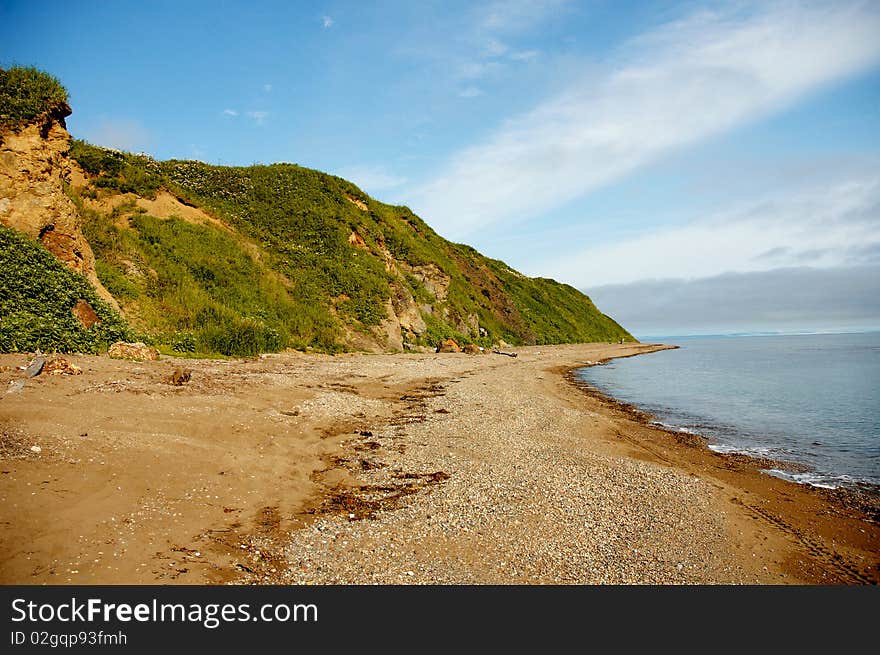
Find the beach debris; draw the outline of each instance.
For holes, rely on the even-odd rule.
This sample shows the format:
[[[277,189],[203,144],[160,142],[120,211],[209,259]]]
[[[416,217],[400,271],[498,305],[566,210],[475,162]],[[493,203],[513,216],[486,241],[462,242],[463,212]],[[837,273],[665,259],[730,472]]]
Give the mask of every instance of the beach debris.
[[[451,337],[442,341],[437,345],[436,350],[437,353],[458,353],[463,352],[461,348]]]
[[[472,355],[479,355],[484,354],[484,349],[476,344],[470,343],[462,347],[462,352]]]
[[[510,352],[496,349],[497,350],[493,350],[493,354],[504,355],[510,357],[515,358],[519,355],[518,354],[514,352]]]
[[[42,452],[42,448],[38,445],[34,445],[30,447],[30,451],[34,453],[38,454]]]
[[[112,358],[142,361],[154,361],[159,359],[159,353],[156,348],[149,346],[142,342],[129,343],[120,341],[111,345],[108,351],[108,355]]]
[[[33,359],[25,369],[26,378],[32,378],[41,374],[46,363],[46,358],[40,355],[39,355]]]
[[[172,373],[169,380],[170,384],[177,386],[182,386],[191,380],[192,375],[190,370],[185,368],[176,367]]]
[[[80,298],[72,308],[71,312],[76,319],[87,329],[102,322],[92,306],[86,301]]]
[[[56,356],[45,364],[44,372],[56,375],[78,375],[82,374],[82,369],[70,362],[65,358]]]

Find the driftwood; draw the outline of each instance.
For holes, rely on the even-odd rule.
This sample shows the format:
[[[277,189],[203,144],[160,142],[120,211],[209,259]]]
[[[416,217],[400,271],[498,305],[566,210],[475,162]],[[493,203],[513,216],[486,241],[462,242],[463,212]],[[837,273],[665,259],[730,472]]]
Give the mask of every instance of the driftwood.
[[[510,357],[516,358],[518,356],[517,353],[498,350],[491,351],[495,354],[504,355]]]

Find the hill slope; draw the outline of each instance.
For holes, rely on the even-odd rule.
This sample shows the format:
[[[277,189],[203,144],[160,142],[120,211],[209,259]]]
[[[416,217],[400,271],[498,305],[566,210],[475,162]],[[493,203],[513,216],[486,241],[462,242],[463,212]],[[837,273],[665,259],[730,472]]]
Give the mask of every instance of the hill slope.
[[[624,329],[603,314],[578,290],[551,280],[526,277],[470,248],[444,240],[407,208],[386,205],[369,197],[347,180],[290,164],[245,167],[219,167],[191,161],[157,162],[147,157],[113,152],[76,141],[70,153],[85,172],[83,185],[72,190],[84,217],[84,231],[95,252],[100,279],[139,327],[156,334],[191,333],[197,348],[224,352],[223,340],[246,324],[266,340],[265,347],[293,346],[332,350],[342,347],[400,349],[405,345],[432,345],[445,336],[470,341],[536,344],[631,339]]]
[[[75,206],[82,233],[93,255],[98,290],[107,290],[135,330],[174,351],[244,355],[290,347],[323,350],[400,350],[406,347],[432,346],[449,336],[462,342],[530,344],[630,340],[634,339],[575,288],[546,279],[526,277],[468,247],[445,240],[408,209],[378,202],[346,180],[292,164],[226,168],[192,161],[161,161],[73,141],[65,161],[64,198]],[[13,193],[0,188],[0,196]]]

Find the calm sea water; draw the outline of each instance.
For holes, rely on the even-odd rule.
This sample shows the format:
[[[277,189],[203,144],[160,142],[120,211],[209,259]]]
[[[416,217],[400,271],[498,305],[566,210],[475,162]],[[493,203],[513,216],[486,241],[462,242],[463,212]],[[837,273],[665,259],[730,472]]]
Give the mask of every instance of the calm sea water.
[[[712,449],[724,452],[741,452],[809,466],[809,472],[769,471],[775,475],[814,485],[832,487],[861,482],[880,485],[880,333],[779,336],[663,338],[661,342],[679,345],[680,349],[612,361],[605,365],[580,369],[582,379],[610,395],[643,408],[665,426],[706,436]]]

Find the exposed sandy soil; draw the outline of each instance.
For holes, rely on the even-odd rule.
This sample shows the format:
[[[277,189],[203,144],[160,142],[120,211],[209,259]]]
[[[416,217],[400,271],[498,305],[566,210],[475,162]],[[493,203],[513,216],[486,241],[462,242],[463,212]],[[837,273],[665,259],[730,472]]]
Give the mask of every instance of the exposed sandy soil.
[[[138,196],[132,193],[104,195],[96,199],[84,198],[85,205],[92,209],[108,213],[125,203],[132,203],[152,216],[163,219],[175,217],[197,225],[211,225],[230,232],[229,227],[219,219],[199,208],[185,203],[167,191],[162,190],[156,193],[156,197],[152,199]],[[77,181],[85,181],[80,172]]]
[[[108,583],[113,584],[253,582],[475,582],[524,583],[659,582],[863,583],[879,581],[880,534],[871,502],[799,486],[759,473],[760,462],[721,455],[652,426],[628,408],[577,388],[566,376],[570,368],[591,361],[649,351],[652,346],[591,344],[519,349],[520,357],[418,354],[321,356],[290,353],[246,361],[164,360],[138,363],[88,356],[71,357],[83,375],[39,375],[14,392],[29,356],[0,355],[0,583]],[[192,369],[192,380],[179,388],[168,382],[177,365]]]

